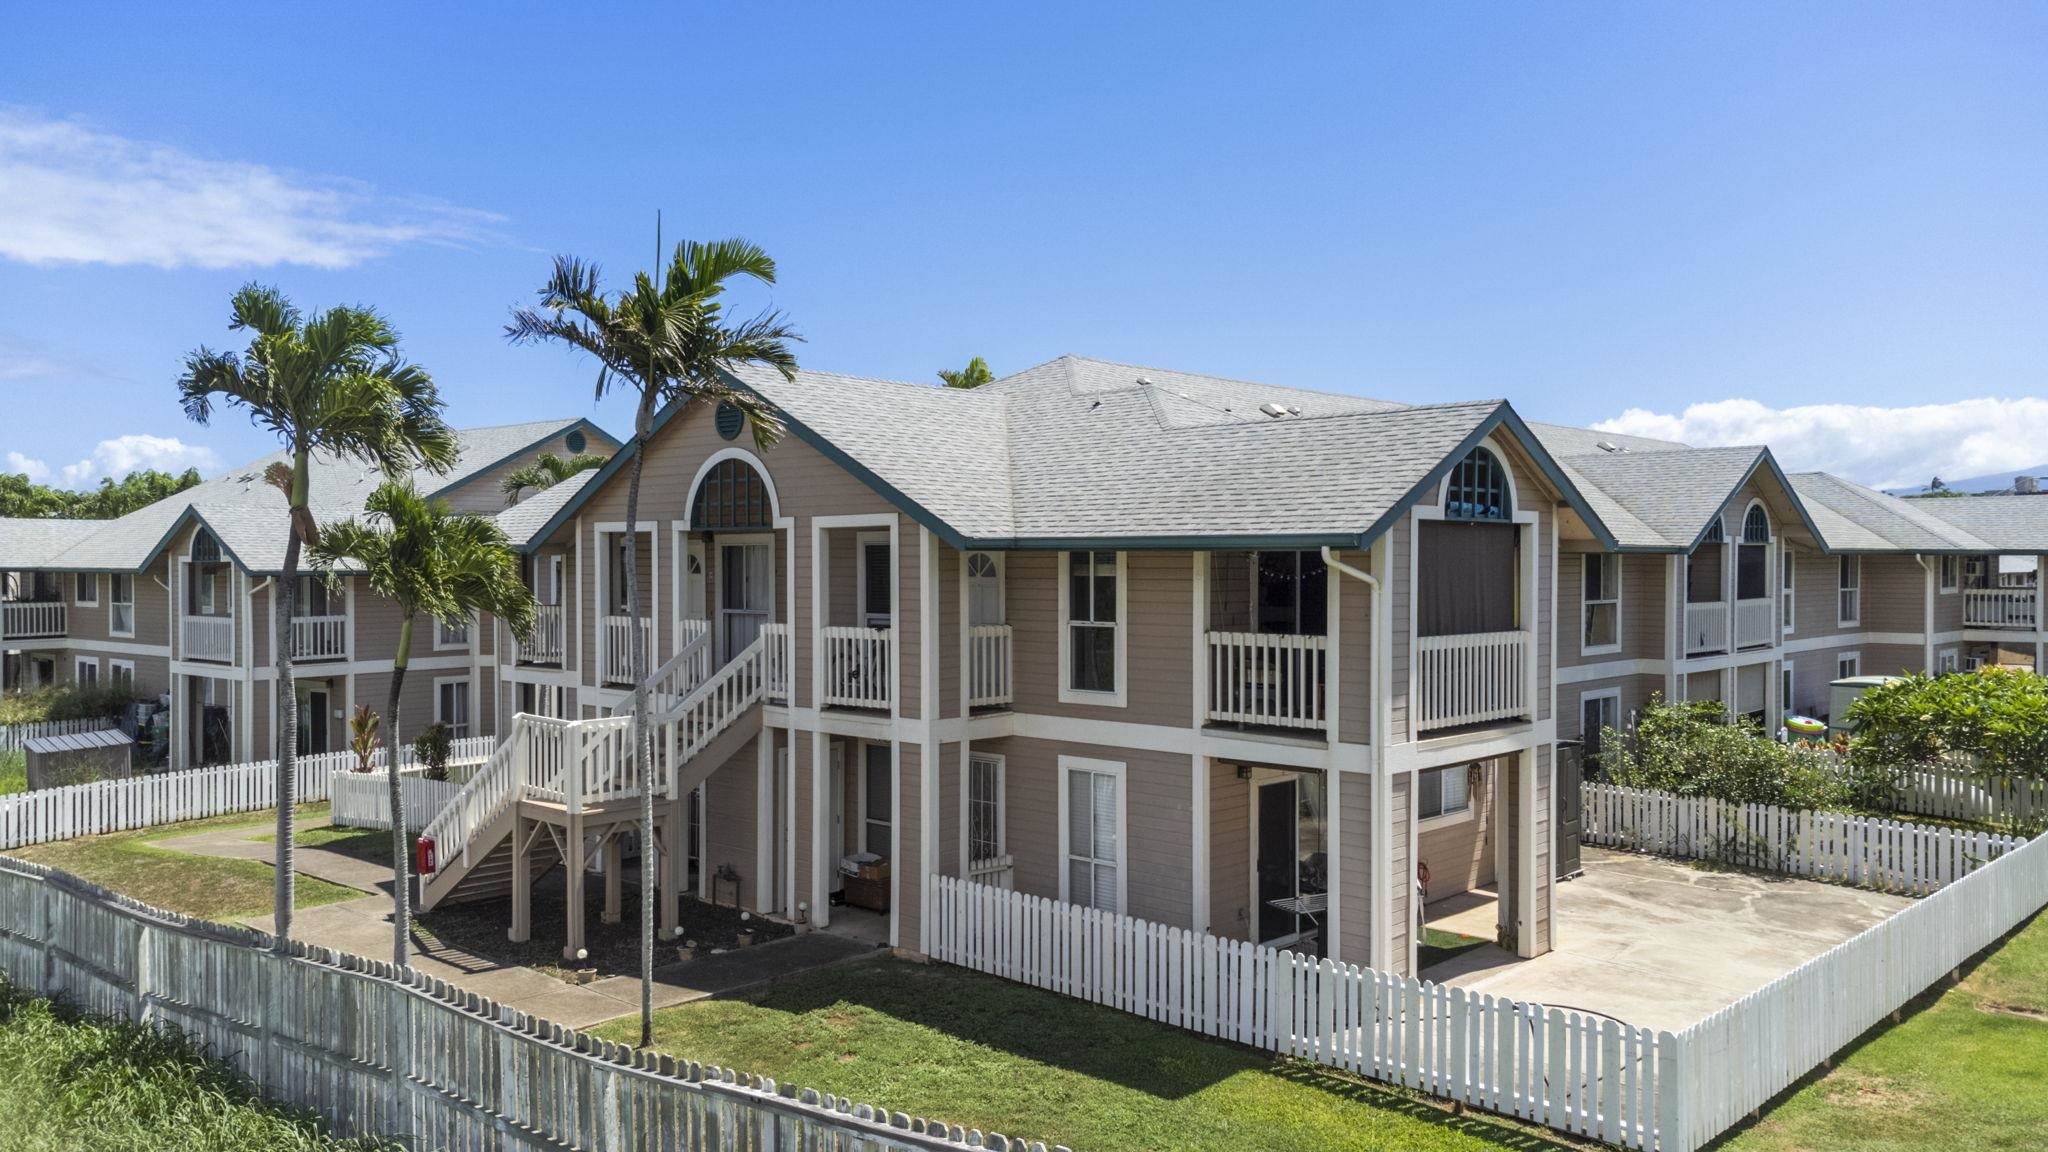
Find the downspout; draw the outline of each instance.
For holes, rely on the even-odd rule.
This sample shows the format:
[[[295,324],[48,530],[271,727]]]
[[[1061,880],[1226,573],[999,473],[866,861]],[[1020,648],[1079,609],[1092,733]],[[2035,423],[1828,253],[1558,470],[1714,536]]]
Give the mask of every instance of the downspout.
[[[1368,744],[1372,751],[1372,796],[1369,832],[1371,874],[1368,964],[1385,971],[1389,966],[1391,937],[1391,916],[1386,914],[1395,890],[1386,873],[1391,869],[1391,823],[1388,836],[1376,832],[1391,806],[1391,784],[1385,766],[1386,718],[1380,703],[1383,673],[1379,642],[1386,625],[1384,606],[1386,588],[1376,576],[1341,561],[1330,546],[1321,546],[1321,555],[1326,567],[1360,581],[1370,589],[1370,618],[1366,641],[1369,655],[1367,689],[1369,723]]]
[[[1923,648],[1923,671],[1930,676],[1935,673],[1935,637],[1934,626],[1938,560],[1925,554],[1918,554],[1916,558],[1924,571]]]

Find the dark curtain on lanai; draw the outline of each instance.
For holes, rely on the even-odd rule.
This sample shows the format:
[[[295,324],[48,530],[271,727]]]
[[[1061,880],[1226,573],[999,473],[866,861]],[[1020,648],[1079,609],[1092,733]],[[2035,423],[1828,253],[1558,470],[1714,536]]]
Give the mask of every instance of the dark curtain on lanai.
[[[1516,585],[1518,533],[1514,524],[1492,522],[1420,521],[1417,626],[1421,637],[1509,631],[1516,629]]]

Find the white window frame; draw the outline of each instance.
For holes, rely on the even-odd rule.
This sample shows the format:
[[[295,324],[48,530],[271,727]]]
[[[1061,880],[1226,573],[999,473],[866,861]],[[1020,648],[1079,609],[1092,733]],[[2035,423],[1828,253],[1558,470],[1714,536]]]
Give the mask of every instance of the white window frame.
[[[1008,622],[1007,607],[1007,579],[1005,553],[991,550],[973,550],[963,554],[961,564],[962,577],[967,589],[967,603],[965,609],[971,620],[973,583],[976,577],[968,570],[975,556],[987,558],[994,567],[994,582],[996,593],[998,620],[984,624],[1002,625]]]
[[[1581,600],[1580,649],[1582,655],[1613,654],[1623,649],[1623,566],[1621,554],[1604,552],[1585,552],[1580,575]],[[1614,619],[1614,638],[1613,643],[1589,646],[1586,642],[1593,606],[1612,604]],[[1613,579],[1609,597],[1601,600],[1584,600],[1585,576],[1584,564],[1600,563],[1604,567],[1611,562]]]
[[[856,852],[871,852],[885,859],[893,859],[893,850],[876,851],[867,847],[871,821],[881,826],[881,837],[892,850],[895,843],[896,773],[894,749],[885,741],[863,741],[855,746],[858,753],[855,758],[856,776]],[[868,788],[872,749],[882,748],[887,754],[885,763],[879,766],[888,778],[891,811],[880,817],[871,819]]]
[[[1006,756],[982,752],[971,752],[967,760],[967,775],[963,785],[963,806],[967,816],[962,825],[963,851],[962,858],[968,867],[980,862],[1002,860],[1007,854]],[[973,852],[972,833],[975,798],[973,792],[976,763],[992,763],[995,770],[994,820],[995,838],[995,851],[991,854],[978,856]]]
[[[1839,680],[1862,676],[1860,651],[1839,652],[1836,657],[1837,669],[1835,679]],[[1849,667],[1848,672],[1843,670],[1845,665]]]
[[[1413,802],[1415,806],[1418,833],[1469,822],[1476,818],[1477,801],[1470,780],[1470,774],[1475,762],[1463,762],[1418,770],[1415,774]],[[1422,778],[1429,773],[1459,772],[1466,788],[1464,807],[1432,816],[1422,814]]]
[[[1783,541],[1780,550],[1781,573],[1780,578],[1780,592],[1782,619],[1782,635],[1795,634],[1797,613],[1796,564],[1796,555],[1788,541]]]
[[[1116,619],[1113,625],[1115,638],[1115,690],[1107,692],[1072,688],[1070,597],[1071,591],[1069,586],[1072,550],[1057,553],[1057,571],[1059,685],[1058,698],[1061,703],[1086,704],[1121,708],[1127,706],[1130,675],[1127,654],[1129,601],[1128,552],[1115,550]]]
[[[1938,589],[1941,594],[1949,595],[1958,593],[1961,586],[1964,563],[1964,557],[1957,554],[1943,554],[1938,557]]]
[[[451,639],[442,621],[437,617],[431,617],[433,632],[433,647],[434,651],[467,650],[471,647],[471,637],[475,635],[478,629],[478,621],[475,613],[471,613],[469,620],[464,625],[460,639]]]
[[[1791,656],[1786,656],[1780,664],[1780,693],[1779,706],[1781,727],[1783,715],[1793,714],[1795,710],[1793,701],[1796,691],[1795,663]]]
[[[1837,627],[1852,627],[1860,624],[1861,593],[1861,556],[1840,556],[1837,568]],[[1849,598],[1852,594],[1855,607],[1855,615],[1844,615],[1843,608],[1852,602]]]
[[[97,687],[100,683],[100,664],[97,657],[83,655],[74,657],[74,685],[82,687],[87,686]]]
[[[871,613],[867,610],[869,586],[867,562],[868,548],[879,547],[891,551],[890,560],[892,571],[897,561],[892,548],[892,534],[886,530],[857,532],[856,536],[855,559],[856,576],[855,613],[860,626],[874,628],[892,628],[898,606],[895,602],[895,588],[891,588],[890,611],[886,613]]]
[[[1951,647],[1937,651],[1935,669],[1936,674],[1945,674],[1957,672],[1961,669],[1961,662],[1960,651],[1956,648]]]
[[[77,572],[73,574],[73,604],[78,607],[97,607],[100,602],[100,578],[98,573]],[[81,582],[89,588],[89,597],[78,594]]]
[[[1585,711],[1588,701],[1604,700],[1613,702],[1614,727],[1619,728],[1621,724],[1621,711],[1620,707],[1621,691],[1619,687],[1611,687],[1582,692],[1579,699],[1580,732],[1579,736],[1582,746],[1588,741],[1589,732],[1585,724]]]
[[[433,708],[434,722],[448,724],[454,739],[466,738],[474,727],[477,702],[473,691],[471,678],[467,675],[440,677],[434,679]],[[455,725],[443,713],[444,688],[449,685],[461,685],[464,702],[465,718],[461,730],[457,730]]]
[[[136,635],[135,618],[135,579],[132,573],[111,573],[107,578],[108,631],[110,636],[131,638]],[[128,627],[124,630],[117,626],[116,611],[125,603],[128,609]],[[116,598],[117,581],[124,578],[128,579],[128,598],[125,602]]]
[[[105,673],[105,682],[110,685],[115,682],[117,672],[124,675],[127,688],[133,693],[135,681],[135,664],[134,660],[109,658],[106,662]]]
[[[1064,903],[1076,903],[1071,892],[1070,777],[1075,772],[1105,774],[1114,777],[1117,833],[1116,857],[1112,860],[1100,857],[1090,857],[1091,862],[1108,862],[1117,869],[1117,907],[1106,911],[1126,915],[1129,886],[1128,783],[1125,763],[1062,755],[1058,757],[1059,897]]]

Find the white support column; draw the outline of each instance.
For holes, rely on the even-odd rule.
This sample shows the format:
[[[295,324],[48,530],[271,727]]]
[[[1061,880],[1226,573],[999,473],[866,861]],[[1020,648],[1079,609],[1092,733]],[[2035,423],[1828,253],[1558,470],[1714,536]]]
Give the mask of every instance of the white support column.
[[[941,707],[939,660],[941,633],[941,592],[938,575],[939,542],[929,528],[919,527],[919,561],[920,717],[923,727],[920,761],[920,858],[914,898],[919,909],[918,952],[929,954],[931,918],[925,905],[931,878],[938,873],[940,746],[937,736]],[[966,696],[960,697],[961,716],[967,712]],[[966,633],[967,623],[964,613],[960,619],[960,631]]]
[[[830,741],[823,732],[813,731],[809,733],[811,748],[811,843],[810,898],[813,923],[822,928],[830,924],[831,869],[837,864],[831,857],[832,830],[830,826],[831,782]],[[857,770],[849,764],[849,771]]]
[[[775,791],[772,730],[765,727],[756,741],[756,816],[755,903],[757,908],[764,910],[774,905],[774,853],[777,847],[775,832]]]
[[[1371,571],[1380,586],[1373,600],[1373,663],[1378,670],[1371,738],[1373,749],[1370,842],[1372,887],[1370,905],[1372,919],[1370,965],[1384,972],[1392,968],[1393,898],[1405,877],[1392,876],[1392,787],[1387,754],[1392,743],[1392,686],[1391,581],[1392,577],[1391,544],[1385,533],[1372,545]]]
[[[1681,699],[1680,687],[1681,679],[1680,665],[1684,658],[1687,645],[1683,605],[1686,556],[1674,554],[1667,559],[1666,602],[1665,624],[1667,669],[1664,697],[1667,704]]]
[[[1343,863],[1341,809],[1343,762],[1341,755],[1333,760],[1325,775],[1326,910],[1322,927],[1324,956],[1341,961],[1342,875]],[[1344,699],[1341,669],[1345,636],[1341,627],[1341,591],[1345,579],[1336,571],[1325,571],[1326,664],[1324,682],[1327,745],[1334,753],[1341,744],[1341,712]]]
[[[1195,932],[1209,931],[1211,860],[1209,842],[1210,800],[1208,757],[1198,752],[1190,757],[1191,821],[1190,833],[1191,903],[1190,925]],[[1205,726],[1207,683],[1205,640],[1206,614],[1208,599],[1209,553],[1195,550],[1191,555],[1192,580],[1191,613],[1192,648],[1191,729],[1198,733]]]
[[[1923,650],[1923,671],[1931,676],[1936,672],[1935,641],[1935,609],[1937,593],[1937,574],[1940,564],[1938,557],[1922,556],[1918,558],[1923,570],[1924,593],[1922,642]]]
[[[1526,749],[1515,754],[1520,811],[1516,876],[1516,950],[1519,957],[1528,958],[1536,955],[1534,900],[1536,890],[1535,857],[1536,789],[1537,759],[1534,749]]]

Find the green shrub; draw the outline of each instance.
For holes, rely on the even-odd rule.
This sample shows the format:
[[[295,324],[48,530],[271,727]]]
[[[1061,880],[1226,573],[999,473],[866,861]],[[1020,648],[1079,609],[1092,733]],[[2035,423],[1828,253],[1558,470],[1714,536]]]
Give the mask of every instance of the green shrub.
[[[447,766],[452,746],[452,730],[444,723],[437,722],[424,729],[412,744],[417,761],[424,769],[423,773],[426,778],[439,781],[448,778]]]
[[[1767,739],[1755,723],[1742,717],[1729,722],[1720,701],[1696,701],[1667,704],[1655,695],[1639,713],[1633,731],[1607,730],[1602,734],[1600,768],[1606,781],[1626,787],[1716,798],[1735,803],[1757,803],[1807,809],[1840,808],[1850,800],[1850,789],[1832,752],[1821,749],[1789,746]]]
[[[113,685],[81,686],[66,685],[8,694],[0,698],[0,727],[48,721],[99,718],[117,718],[135,697],[131,688]]]
[[[1846,721],[1851,730],[1850,761],[1874,788],[1901,785],[1916,767],[1941,763],[1968,766],[1985,779],[2048,779],[2048,679],[2024,670],[1989,667],[1977,671],[1936,676],[1912,675],[1867,690],[1847,711]]]

